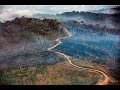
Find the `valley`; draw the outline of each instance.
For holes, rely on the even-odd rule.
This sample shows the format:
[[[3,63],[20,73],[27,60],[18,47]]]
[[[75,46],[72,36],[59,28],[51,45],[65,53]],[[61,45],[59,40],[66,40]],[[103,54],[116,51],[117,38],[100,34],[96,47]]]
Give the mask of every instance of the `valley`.
[[[27,16],[15,17],[14,19],[5,21],[0,23],[0,85],[119,85],[120,79],[119,75],[120,65],[120,27],[119,7],[108,9],[111,10],[116,10],[116,13],[101,13],[106,11],[106,9],[102,9],[98,11],[94,10],[85,12],[81,11],[82,12],[74,11],[68,12],[64,12],[60,14],[52,15],[46,14],[42,14],[38,13],[31,16]]]

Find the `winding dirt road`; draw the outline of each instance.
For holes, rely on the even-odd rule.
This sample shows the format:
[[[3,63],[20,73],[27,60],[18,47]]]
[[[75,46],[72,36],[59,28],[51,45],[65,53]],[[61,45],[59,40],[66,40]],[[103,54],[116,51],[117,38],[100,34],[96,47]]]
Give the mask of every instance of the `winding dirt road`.
[[[69,64],[77,68],[84,70],[89,70],[91,72],[99,73],[103,75],[104,76],[104,80],[102,80],[96,83],[98,84],[95,85],[107,85],[110,79],[107,74],[102,71],[98,69],[93,69],[85,67],[83,67],[76,65],[73,63],[72,62],[71,57],[63,53],[55,51],[56,53],[62,56],[67,60]],[[56,47],[60,44],[62,43],[60,39],[66,39],[71,37],[72,36],[70,32],[69,32],[65,29],[64,29],[67,34],[68,32],[68,36],[56,39],[55,41],[58,42],[58,43],[51,47],[46,50],[51,51],[52,51],[52,49]]]

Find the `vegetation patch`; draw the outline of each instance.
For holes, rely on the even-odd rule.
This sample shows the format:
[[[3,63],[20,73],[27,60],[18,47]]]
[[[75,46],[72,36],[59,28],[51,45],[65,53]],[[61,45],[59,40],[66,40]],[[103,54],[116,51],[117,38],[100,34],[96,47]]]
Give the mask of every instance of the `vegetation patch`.
[[[2,75],[2,82],[5,82],[2,84],[15,85],[86,85],[95,84],[100,78],[99,79],[99,74],[90,72],[89,71],[81,70],[77,69],[70,65],[66,62],[61,62],[63,63],[59,63],[55,65],[51,65],[36,67],[24,68],[12,70],[4,71],[4,73]]]

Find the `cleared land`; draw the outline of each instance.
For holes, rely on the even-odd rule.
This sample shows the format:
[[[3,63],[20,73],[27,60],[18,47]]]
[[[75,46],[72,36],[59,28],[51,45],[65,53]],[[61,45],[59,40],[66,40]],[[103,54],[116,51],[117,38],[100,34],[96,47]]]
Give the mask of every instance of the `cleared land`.
[[[96,73],[83,70],[77,69],[72,66],[67,63],[69,62],[61,62],[63,63],[59,63],[55,65],[42,66],[38,67],[25,68],[21,68],[12,70],[4,71],[3,75],[2,76],[2,84],[15,85],[85,85],[96,84],[101,76],[99,75],[101,74]]]

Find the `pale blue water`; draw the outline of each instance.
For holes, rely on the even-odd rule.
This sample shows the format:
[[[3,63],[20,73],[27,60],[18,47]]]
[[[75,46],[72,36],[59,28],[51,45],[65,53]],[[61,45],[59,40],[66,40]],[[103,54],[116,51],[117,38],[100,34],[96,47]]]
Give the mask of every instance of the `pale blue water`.
[[[73,57],[75,61],[76,60],[90,59],[95,60],[106,60],[115,59],[119,59],[119,55],[120,51],[119,42],[120,38],[119,36],[105,33],[105,34],[98,32],[91,32],[88,30],[78,29],[74,29],[68,28],[69,31],[73,36],[68,39],[64,40],[62,40],[62,44],[61,44],[55,48],[54,49],[54,50],[62,52],[68,55]]]

